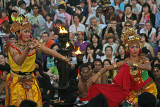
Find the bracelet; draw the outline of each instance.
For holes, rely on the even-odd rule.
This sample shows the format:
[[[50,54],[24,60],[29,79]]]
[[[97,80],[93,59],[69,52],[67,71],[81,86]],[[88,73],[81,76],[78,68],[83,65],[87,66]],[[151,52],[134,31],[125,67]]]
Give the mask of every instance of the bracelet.
[[[64,56],[63,56],[60,58],[64,61],[66,61],[67,58]]]
[[[38,47],[40,48],[41,47],[43,43],[43,39],[40,39],[39,43],[40,43]]]
[[[117,67],[117,64],[115,63],[114,62],[113,66],[116,70]]]
[[[100,77],[101,76],[101,72],[99,72],[96,74]]]
[[[132,65],[134,67],[138,67],[138,64],[134,62]]]

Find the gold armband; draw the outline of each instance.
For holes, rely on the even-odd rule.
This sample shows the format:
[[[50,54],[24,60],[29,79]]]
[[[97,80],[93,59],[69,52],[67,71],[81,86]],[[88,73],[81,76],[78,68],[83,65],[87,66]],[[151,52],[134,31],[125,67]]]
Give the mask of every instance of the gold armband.
[[[66,61],[67,58],[64,56],[62,56],[62,60],[65,61]]]
[[[137,63],[133,63],[132,66],[134,67],[138,67],[138,64]]]
[[[99,72],[96,74],[100,77],[101,76],[101,72]]]
[[[40,39],[39,44],[38,48],[39,47],[40,48],[41,47],[43,43],[43,39]]]

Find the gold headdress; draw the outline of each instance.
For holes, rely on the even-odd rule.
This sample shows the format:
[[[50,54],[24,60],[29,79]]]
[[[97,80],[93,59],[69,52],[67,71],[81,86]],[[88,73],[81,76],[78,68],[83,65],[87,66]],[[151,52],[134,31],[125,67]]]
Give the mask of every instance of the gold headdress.
[[[31,24],[27,21],[27,17],[26,17],[23,15],[19,16],[21,17],[21,20],[19,21],[14,21],[13,23],[13,20],[11,24],[10,22],[10,31],[13,33],[20,31],[21,31],[27,28],[31,29]],[[18,34],[17,36],[19,36]]]
[[[135,29],[131,28],[127,29],[124,33],[123,31],[122,38],[123,44],[125,45],[126,49],[127,50],[128,50],[128,46],[129,46],[136,43],[140,46],[140,49],[142,49],[142,44],[140,40],[141,40],[141,37],[138,33],[137,35],[137,31]]]

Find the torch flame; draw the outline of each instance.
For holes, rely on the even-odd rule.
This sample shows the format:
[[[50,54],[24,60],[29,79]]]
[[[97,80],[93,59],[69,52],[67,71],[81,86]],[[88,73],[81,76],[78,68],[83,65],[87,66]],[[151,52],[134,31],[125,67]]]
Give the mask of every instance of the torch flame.
[[[60,33],[68,33],[68,32],[65,28],[60,26]]]
[[[66,48],[68,48],[70,45],[68,41],[66,44]]]
[[[82,54],[81,50],[80,52],[80,47],[78,47],[77,51],[74,53],[77,55]]]

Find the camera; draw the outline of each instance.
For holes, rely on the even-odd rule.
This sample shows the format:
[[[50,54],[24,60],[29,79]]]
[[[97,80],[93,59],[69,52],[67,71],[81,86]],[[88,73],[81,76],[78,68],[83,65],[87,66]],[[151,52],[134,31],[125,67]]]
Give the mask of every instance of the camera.
[[[111,27],[113,27],[113,24],[111,24]]]
[[[89,26],[91,27],[88,29],[92,30],[93,28],[93,26]]]

